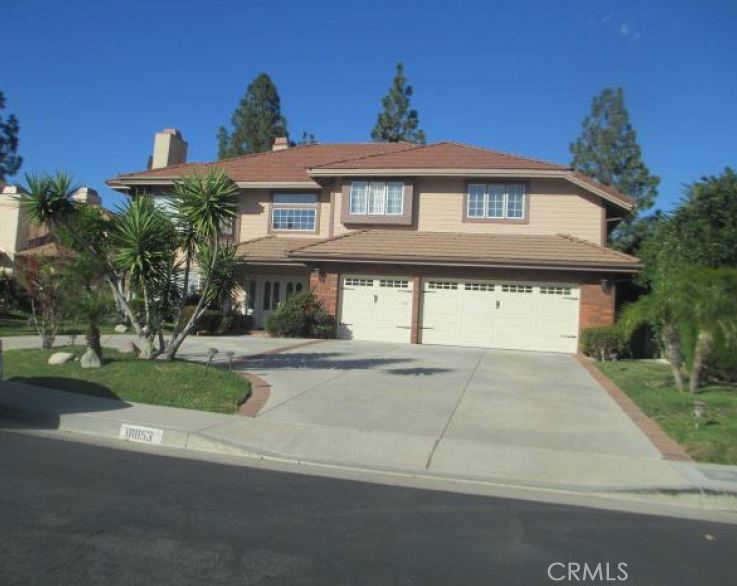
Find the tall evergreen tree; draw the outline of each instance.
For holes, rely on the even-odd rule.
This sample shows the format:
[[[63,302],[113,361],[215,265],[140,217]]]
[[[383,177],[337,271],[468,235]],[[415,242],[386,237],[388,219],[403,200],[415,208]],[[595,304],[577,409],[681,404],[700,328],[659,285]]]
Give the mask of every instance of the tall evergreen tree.
[[[373,140],[379,142],[396,142],[405,141],[419,144],[423,144],[427,141],[424,131],[419,128],[418,112],[410,107],[410,98],[414,92],[412,86],[408,85],[404,72],[404,67],[402,63],[398,63],[396,67],[396,73],[388,93],[382,100],[383,111],[378,115],[378,120],[371,134]]]
[[[218,132],[218,159],[267,151],[271,149],[275,138],[282,136],[288,137],[287,121],[281,112],[281,105],[278,90],[268,74],[262,72],[250,83],[245,94],[231,118],[232,130],[230,131],[221,126]]]
[[[0,115],[0,180],[5,180],[6,176],[11,176],[17,173],[22,163],[22,157],[17,156],[19,127],[18,121],[15,115],[10,114],[6,121]],[[0,111],[5,108],[5,95],[0,91]]]
[[[636,224],[636,213],[651,209],[655,200],[660,179],[651,173],[643,162],[641,149],[637,141],[637,136],[624,103],[624,96],[622,88],[606,88],[593,99],[591,113],[584,119],[582,133],[570,147],[573,158],[571,165],[576,170],[618,190],[634,199],[636,203],[635,213],[621,223],[613,235],[614,243],[621,248],[631,250],[640,239],[641,230]]]

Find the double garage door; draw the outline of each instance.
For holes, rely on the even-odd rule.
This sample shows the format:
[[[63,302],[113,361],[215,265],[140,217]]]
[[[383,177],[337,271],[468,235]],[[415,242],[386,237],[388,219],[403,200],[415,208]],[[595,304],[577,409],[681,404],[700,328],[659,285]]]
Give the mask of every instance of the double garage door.
[[[517,282],[463,279],[425,278],[423,283],[419,324],[422,343],[572,353],[576,352],[578,339],[579,291],[577,286],[570,284]],[[346,338],[394,342],[410,342],[413,282],[410,277],[344,276],[341,282],[340,336]]]

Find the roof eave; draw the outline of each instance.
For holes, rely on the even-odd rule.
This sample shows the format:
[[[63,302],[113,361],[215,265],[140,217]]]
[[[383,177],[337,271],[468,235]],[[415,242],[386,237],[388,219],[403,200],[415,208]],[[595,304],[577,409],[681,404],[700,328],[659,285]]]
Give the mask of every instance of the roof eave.
[[[324,255],[301,253],[296,251],[288,255],[293,258],[298,258],[306,262],[339,262],[350,263],[383,264],[389,263],[410,265],[485,268],[501,268],[524,269],[584,271],[591,272],[610,272],[633,273],[639,272],[644,266],[640,263],[577,263],[568,261],[559,263],[541,260],[535,261],[528,261],[516,259],[487,262],[476,259],[450,258],[441,258],[425,259],[413,257],[386,256],[382,257],[374,256],[370,258],[353,255]]]

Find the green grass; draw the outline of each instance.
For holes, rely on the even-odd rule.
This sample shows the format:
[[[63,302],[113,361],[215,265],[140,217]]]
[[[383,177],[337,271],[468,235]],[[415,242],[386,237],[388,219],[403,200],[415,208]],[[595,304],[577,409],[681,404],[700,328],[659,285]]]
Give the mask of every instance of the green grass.
[[[696,461],[737,465],[737,385],[711,385],[704,387],[697,396],[678,392],[675,388],[669,367],[659,362],[634,360],[622,360],[617,362],[596,363],[602,372],[614,382],[649,416],[658,422],[665,432],[682,445]],[[707,417],[697,427],[693,413],[694,400],[702,400],[708,404]]]
[[[0,317],[0,337],[8,337],[26,335],[38,335],[36,328],[29,321],[29,315],[22,312],[11,312]],[[67,336],[75,333],[81,336],[87,327],[84,323],[77,323],[69,321],[65,321],[61,325],[56,337]],[[102,334],[114,334],[114,325],[112,322],[103,324],[99,327]]]
[[[187,408],[222,413],[234,413],[239,405],[250,393],[250,384],[237,374],[215,367],[206,370],[202,364],[178,360],[171,362],[142,360],[112,349],[104,349],[105,363],[101,369],[83,369],[75,362],[55,366],[47,365],[48,358],[53,352],[66,351],[81,355],[85,349],[81,346],[67,346],[50,351],[31,349],[4,351],[5,379],[84,394],[164,406]]]

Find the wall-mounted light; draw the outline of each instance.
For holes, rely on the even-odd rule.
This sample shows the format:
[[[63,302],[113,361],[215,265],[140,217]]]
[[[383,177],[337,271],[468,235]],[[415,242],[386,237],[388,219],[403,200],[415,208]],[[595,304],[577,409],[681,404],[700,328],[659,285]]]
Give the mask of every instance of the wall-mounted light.
[[[611,287],[611,283],[609,279],[603,278],[600,280],[600,284],[602,289],[605,293],[609,291]]]

